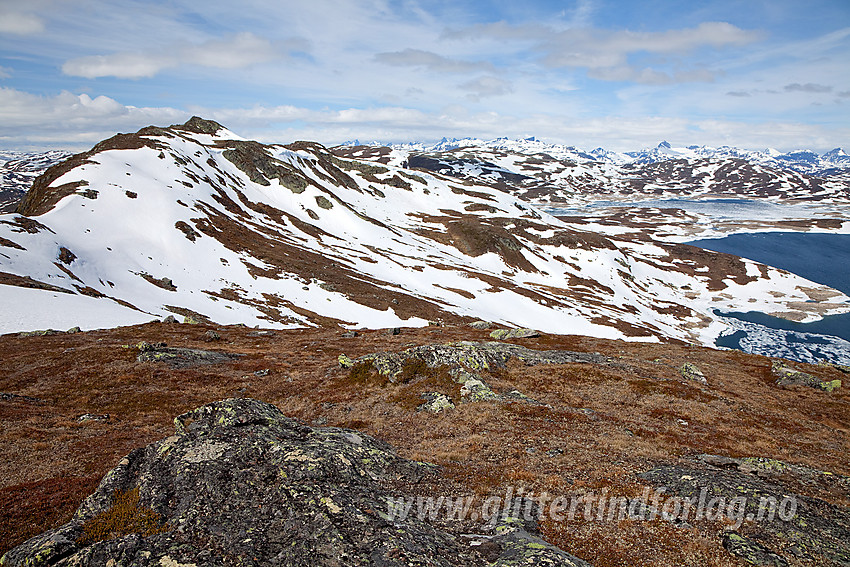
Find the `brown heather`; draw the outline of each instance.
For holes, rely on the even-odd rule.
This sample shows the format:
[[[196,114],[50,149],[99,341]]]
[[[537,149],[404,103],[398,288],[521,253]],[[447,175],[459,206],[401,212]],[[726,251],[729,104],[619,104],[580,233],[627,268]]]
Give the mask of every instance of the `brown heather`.
[[[515,341],[531,348],[601,352],[616,363],[598,367],[580,364],[527,367],[516,361],[485,378],[497,393],[516,389],[546,405],[471,403],[434,415],[415,411],[421,392],[440,391],[459,401],[459,388],[444,370],[410,365],[399,383],[387,383],[366,366],[343,370],[336,365],[339,353],[355,358],[368,353],[457,340],[487,340],[487,332],[461,327],[405,329],[396,337],[380,331],[361,331],[358,338],[342,338],[339,329],[277,331],[274,337],[248,337],[248,328],[153,324],[39,337],[0,336],[0,392],[20,396],[0,398],[0,553],[45,530],[66,522],[107,471],[131,450],[172,434],[174,416],[206,403],[229,397],[251,397],[270,402],[304,423],[357,428],[394,445],[403,457],[440,464],[444,473],[435,486],[420,487],[425,495],[502,494],[506,485],[566,496],[605,491],[612,496],[638,496],[645,487],[634,475],[661,463],[673,463],[700,453],[768,457],[845,475],[850,474],[850,395],[844,375],[834,368],[794,364],[824,380],[845,379],[845,387],[830,393],[804,387],[775,387],[769,358],[678,344],[639,344],[574,336],[551,336]],[[544,522],[546,539],[597,566],[743,566],[720,546],[723,523],[702,521],[685,530],[663,522]],[[237,361],[173,370],[160,363],[137,363],[128,344],[163,341],[174,347],[211,348],[243,354]],[[849,497],[813,484],[799,487],[799,492],[847,507]],[[705,372],[709,385],[682,381],[677,370],[688,360]],[[76,421],[84,413],[110,414],[109,421]],[[212,345],[203,339],[206,330],[217,329],[222,339]]]

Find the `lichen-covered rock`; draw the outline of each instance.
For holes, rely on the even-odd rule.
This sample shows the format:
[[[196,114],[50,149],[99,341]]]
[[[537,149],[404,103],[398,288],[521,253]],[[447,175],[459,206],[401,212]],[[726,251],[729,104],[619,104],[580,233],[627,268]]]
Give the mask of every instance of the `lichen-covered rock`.
[[[695,365],[689,362],[685,362],[680,369],[681,376],[686,380],[696,381],[704,384],[708,383],[706,378],[702,371]]]
[[[522,518],[507,516],[501,518],[495,530],[496,534],[492,541],[499,546],[499,556],[489,565],[496,567],[544,566],[559,567],[590,567],[590,563],[577,558],[550,544],[540,538],[536,523],[527,521]]]
[[[710,502],[724,502],[724,513],[730,520],[740,522],[741,529],[725,535],[723,543],[728,550],[755,565],[775,565],[800,564],[793,556],[798,554],[818,564],[850,565],[850,509],[800,494],[809,487],[818,486],[835,494],[847,494],[850,489],[850,478],[772,459],[759,457],[735,458],[713,455],[700,455],[693,464],[659,466],[638,476],[666,490],[666,494],[693,500],[698,510],[700,501],[708,510]]]
[[[445,410],[454,409],[455,405],[448,396],[438,392],[427,392],[420,395],[426,402],[417,407],[417,411],[425,411],[433,413],[439,413]]]
[[[390,482],[414,484],[433,472],[433,467],[399,458],[388,445],[355,431],[336,428],[310,428],[286,417],[276,407],[251,399],[232,399],[207,405],[175,418],[176,434],[130,453],[102,481],[96,492],[86,499],[69,523],[36,537],[7,553],[0,562],[4,566],[87,566],[238,565],[253,566],[422,565],[445,566],[486,564],[461,538],[435,528],[413,514],[404,519],[390,519],[386,509]],[[138,492],[138,510],[160,520],[159,528],[143,533],[105,534],[103,540],[80,543],[87,524],[111,510],[117,493]]]
[[[492,328],[492,323],[483,320],[479,320],[470,323],[466,326],[476,329],[481,330],[486,330]]]
[[[173,368],[184,368],[201,365],[214,364],[235,360],[239,355],[225,352],[196,349],[168,347],[163,343],[151,344],[142,342],[134,346],[140,351],[137,357],[137,362],[162,362]]]
[[[490,337],[494,339],[501,340],[520,338],[530,338],[539,337],[540,333],[536,330],[525,328],[521,328],[517,329],[496,329],[490,333]]]
[[[723,546],[731,553],[740,557],[752,565],[761,566],[786,567],[788,564],[786,560],[757,542],[750,539],[735,532],[727,532],[723,538]]]
[[[18,336],[21,337],[44,336],[48,336],[62,333],[61,331],[53,329],[46,329],[44,330],[25,331],[19,333]]]
[[[556,350],[542,351],[530,349],[522,346],[495,342],[472,342],[463,341],[454,343],[418,346],[409,348],[397,353],[385,352],[369,354],[358,358],[352,362],[371,362],[376,371],[393,381],[399,376],[406,361],[412,359],[423,360],[431,369],[446,365],[451,369],[463,369],[475,373],[486,370],[490,371],[504,368],[511,358],[515,358],[528,365],[582,363],[605,363],[609,359],[599,354]],[[479,375],[473,373],[472,377],[482,379]]]
[[[781,386],[800,385],[804,385],[829,392],[839,388],[842,384],[841,380],[823,381],[812,375],[798,370],[779,361],[773,361],[771,371],[777,378],[776,384]]]
[[[474,378],[470,378],[464,382],[460,392],[464,402],[493,401],[501,398],[485,383],[481,380]]]
[[[316,200],[317,204],[320,208],[328,210],[333,208],[333,203],[329,199],[325,197],[320,195],[321,196],[316,196],[315,200]]]

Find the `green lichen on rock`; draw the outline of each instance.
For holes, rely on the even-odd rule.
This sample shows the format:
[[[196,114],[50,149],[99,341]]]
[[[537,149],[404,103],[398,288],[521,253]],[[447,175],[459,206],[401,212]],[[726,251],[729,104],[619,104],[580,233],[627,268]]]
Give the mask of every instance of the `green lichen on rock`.
[[[723,512],[736,527],[743,524],[743,533],[727,532],[722,540],[726,549],[754,565],[776,565],[797,564],[801,553],[817,564],[850,564],[850,512],[847,508],[799,493],[800,488],[815,486],[836,494],[847,494],[850,489],[850,478],[765,457],[736,458],[716,455],[698,455],[693,463],[659,466],[637,476],[655,485],[666,489],[667,495],[709,502],[713,499],[723,499],[725,503],[740,502],[740,507],[728,505]],[[783,542],[778,547],[773,542]]]
[[[538,524],[533,518],[539,516],[535,503],[518,499],[510,509],[521,511],[520,517],[503,513],[498,519],[494,530],[496,535],[490,541],[499,548],[499,555],[489,564],[493,567],[552,566],[575,567],[591,567],[590,563],[569,554],[543,540],[540,536]],[[531,514],[525,514],[525,510],[530,510]]]
[[[476,378],[481,379],[477,372],[503,369],[511,358],[515,358],[528,365],[582,363],[605,363],[608,359],[600,354],[556,350],[542,351],[530,349],[522,346],[495,342],[475,342],[461,341],[453,343],[417,346],[406,349],[400,352],[380,352],[359,357],[355,362],[371,361],[376,371],[387,377],[393,383],[400,374],[405,361],[412,358],[421,360],[430,367],[448,366],[450,370],[463,369],[474,372]]]
[[[493,342],[482,343],[461,341],[453,343],[411,347],[400,352],[382,352],[369,354],[353,360],[344,355],[339,356],[340,367],[351,369],[349,380],[360,383],[373,382],[371,371],[373,371],[390,383],[406,384],[420,377],[426,377],[437,371],[447,371],[452,381],[462,385],[460,402],[521,402],[538,404],[538,402],[516,390],[503,395],[494,392],[481,375],[482,371],[494,371],[505,368],[512,357],[528,365],[579,363],[607,363],[607,358],[598,354],[556,350],[540,351],[513,344]],[[362,375],[363,379],[354,380],[351,375],[354,369],[358,369],[358,376]]]
[[[164,342],[151,344],[143,341],[133,346],[139,351],[137,362],[164,362],[172,368],[184,368],[201,365],[216,364],[234,360],[240,356],[236,354],[218,351],[185,348],[167,347]]]
[[[354,366],[354,362],[351,358],[344,354],[340,354],[338,357],[338,363],[341,368],[350,368]]]
[[[417,407],[417,411],[426,411],[432,413],[439,413],[446,410],[455,408],[455,405],[448,396],[438,392],[426,392],[421,395],[422,399],[426,402]]]
[[[414,487],[438,472],[435,467],[400,458],[389,445],[362,433],[344,428],[310,428],[283,415],[277,408],[255,399],[230,399],[203,406],[175,418],[176,434],[130,453],[104,477],[98,489],[86,499],[69,522],[36,537],[7,552],[0,562],[3,566],[86,567],[109,565],[280,565],[303,566],[360,565],[458,567],[485,567],[489,565],[588,565],[541,540],[534,530],[519,522],[505,521],[492,537],[497,552],[485,560],[458,531],[414,513],[404,514],[394,505],[399,499],[416,497],[395,487]],[[130,495],[123,507],[145,520],[138,525],[121,522],[118,530],[100,529],[95,538],[82,537],[86,525],[94,525],[116,507],[115,494]],[[487,530],[488,526],[471,526],[476,530]]]
[[[764,546],[737,533],[733,532],[727,532],[723,538],[723,546],[731,553],[738,556],[751,565],[764,566],[786,567],[788,564],[786,560]]]
[[[823,381],[816,377],[808,373],[802,372],[779,361],[772,361],[771,372],[777,377],[776,384],[782,386],[803,385],[829,392],[833,391],[841,386],[841,380]]]
[[[44,329],[46,330],[41,330],[27,331],[18,333],[19,337],[47,336],[53,335],[62,333],[61,331],[53,329]]]
[[[490,387],[480,379],[470,378],[465,381],[461,389],[461,394],[463,401],[468,402],[493,401],[501,399]]]
[[[696,381],[707,385],[707,380],[704,374],[699,367],[689,362],[685,362],[680,369],[680,374],[685,380]]]
[[[490,337],[498,340],[502,340],[518,338],[532,338],[539,337],[540,333],[534,329],[524,328],[517,329],[496,329],[490,333]]]

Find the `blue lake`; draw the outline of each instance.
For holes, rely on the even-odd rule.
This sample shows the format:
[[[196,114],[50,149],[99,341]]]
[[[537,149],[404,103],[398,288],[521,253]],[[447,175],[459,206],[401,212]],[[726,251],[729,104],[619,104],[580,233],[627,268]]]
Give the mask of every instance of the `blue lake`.
[[[710,250],[732,254],[784,269],[818,283],[824,284],[850,295],[850,235],[806,233],[771,232],[773,233],[737,234],[723,238],[698,240],[688,243]],[[756,312],[743,313],[726,313],[722,315],[751,324],[717,340],[718,347],[742,348],[742,343],[752,342],[751,335],[762,334],[761,342],[783,340],[785,345],[776,345],[783,356],[801,359],[827,358],[835,360],[847,360],[846,341],[850,341],[850,314],[830,316],[818,322],[803,324],[788,321]],[[798,351],[810,354],[794,356],[788,355]],[[839,337],[845,341],[835,342],[829,337]]]

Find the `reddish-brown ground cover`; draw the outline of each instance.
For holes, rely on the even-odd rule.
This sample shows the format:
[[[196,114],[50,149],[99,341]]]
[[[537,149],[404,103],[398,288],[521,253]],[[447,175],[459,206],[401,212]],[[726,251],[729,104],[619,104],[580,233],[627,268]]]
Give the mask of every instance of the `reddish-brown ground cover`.
[[[441,390],[456,397],[457,384],[433,375],[415,376],[404,385],[355,380],[336,364],[340,352],[353,358],[368,353],[457,340],[488,340],[487,332],[461,327],[405,329],[395,337],[380,331],[365,331],[355,338],[342,338],[340,329],[279,331],[272,337],[250,337],[248,328],[153,323],[118,329],[37,337],[0,336],[0,394],[0,419],[0,553],[49,528],[65,522],[102,476],[131,450],[172,434],[174,416],[205,403],[228,397],[253,397],[277,405],[287,414],[308,424],[353,427],[393,444],[402,456],[443,465],[443,477],[431,490],[454,495],[498,493],[507,485],[561,496],[608,490],[609,495],[638,496],[645,487],[634,476],[657,464],[674,462],[701,453],[735,456],[763,456],[846,475],[850,473],[850,393],[846,386],[830,393],[804,387],[776,387],[768,358],[731,351],[725,352],[679,344],[637,344],[575,336],[549,336],[514,341],[532,348],[599,352],[614,359],[607,365],[578,364],[526,367],[514,360],[506,369],[484,376],[497,393],[515,389],[545,404],[473,402],[436,415],[414,411],[420,392]],[[724,526],[719,522],[702,522],[684,530],[663,522],[543,522],[546,539],[599,567],[619,565],[744,565],[722,548],[719,535]],[[131,345],[143,340],[172,346],[212,349],[243,354],[236,362],[174,370],[161,363],[138,363]],[[708,377],[708,385],[682,380],[678,370],[686,360],[699,366]],[[807,494],[847,507],[848,495],[809,485]],[[826,381],[845,377],[835,368],[794,364]],[[110,415],[109,421],[77,421],[85,413]],[[221,341],[204,342],[205,331],[217,328]]]

